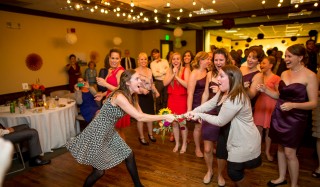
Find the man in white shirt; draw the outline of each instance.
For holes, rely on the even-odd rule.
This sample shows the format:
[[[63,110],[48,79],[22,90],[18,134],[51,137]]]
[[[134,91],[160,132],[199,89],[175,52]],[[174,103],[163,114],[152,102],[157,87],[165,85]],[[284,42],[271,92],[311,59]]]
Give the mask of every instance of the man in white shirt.
[[[135,69],[136,67],[135,59],[131,57],[130,58],[130,53],[128,49],[127,48],[124,52],[125,57],[121,59],[121,66],[127,70],[130,69]]]
[[[160,95],[160,97],[156,98],[156,113],[158,113],[160,109],[168,107],[167,106],[167,99],[168,97],[167,92],[167,88],[164,86],[163,81],[164,78],[166,74],[167,69],[169,68],[169,64],[167,60],[163,59],[160,58],[160,54],[158,49],[153,49],[151,53],[153,58],[155,60],[151,62],[150,67],[151,68],[154,79],[154,84]]]

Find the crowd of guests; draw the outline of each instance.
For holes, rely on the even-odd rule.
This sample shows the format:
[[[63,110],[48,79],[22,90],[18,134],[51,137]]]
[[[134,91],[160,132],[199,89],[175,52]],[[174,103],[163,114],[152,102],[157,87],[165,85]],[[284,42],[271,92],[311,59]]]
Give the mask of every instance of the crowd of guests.
[[[150,56],[143,52],[139,54],[137,59],[130,57],[129,50],[125,50],[125,57],[121,59],[121,51],[117,49],[111,49],[105,60],[105,67],[97,73],[94,62],[90,61],[83,77],[75,55],[69,55],[70,62],[66,67],[69,77],[70,90],[75,93],[76,102],[80,107],[80,111],[88,125],[77,137],[68,142],[66,146],[79,163],[90,165],[94,168],[86,180],[83,186],[91,186],[104,175],[105,170],[115,166],[124,160],[135,186],[142,186],[137,169],[133,152],[125,142],[124,129],[130,125],[130,118],[135,118],[137,122],[138,140],[142,145],[150,145],[149,141],[156,142],[153,132],[153,121],[166,120],[172,124],[175,144],[172,151],[182,154],[187,151],[188,143],[188,128],[186,124],[188,119],[193,125],[193,137],[196,157],[204,157],[207,170],[203,179],[203,184],[208,184],[212,181],[214,153],[217,160],[217,178],[218,186],[225,186],[225,177],[222,172],[227,169],[228,176],[238,186],[250,186],[250,182],[245,175],[245,169],[252,169],[260,166],[262,162],[261,155],[261,144],[263,136],[265,141],[265,154],[268,161],[274,161],[273,155],[270,150],[272,143],[277,144],[277,154],[279,177],[268,182],[267,186],[277,186],[287,184],[286,173],[288,168],[292,187],[298,186],[299,170],[299,163],[297,155],[297,150],[301,144],[304,133],[310,117],[310,111],[314,109],[313,135],[317,138],[316,151],[320,155],[320,127],[318,111],[319,89],[320,74],[317,70],[320,60],[313,40],[308,40],[305,46],[301,44],[295,44],[287,48],[284,54],[276,48],[264,52],[262,46],[252,46],[244,51],[245,55],[242,58],[242,50],[233,50],[229,52],[225,49],[212,46],[210,52],[199,51],[195,56],[189,50],[182,54],[175,52],[169,52],[166,59],[161,59],[159,49],[153,49]],[[30,150],[31,165],[37,166],[51,163],[40,158],[41,148],[37,143],[31,143],[37,145],[35,151]],[[6,139],[15,142],[11,137],[18,136],[19,129],[0,129],[1,135]],[[163,115],[155,115],[161,108],[169,107],[173,113],[184,117],[178,120],[173,114]],[[313,177],[320,178],[320,165],[312,173]],[[31,129],[23,129],[33,133],[34,140],[28,137],[28,141],[37,141],[37,134]],[[144,135],[143,125],[147,124],[148,140]],[[202,140],[204,147],[201,151]]]
[[[131,69],[135,69],[133,75],[137,74],[140,81],[139,91],[130,91],[138,94],[135,108],[145,115],[152,115],[156,113],[162,108],[169,107],[174,114],[183,115],[194,125],[193,138],[195,145],[195,156],[204,158],[207,168],[207,172],[203,179],[203,183],[207,184],[211,182],[213,174],[213,155],[216,154],[217,162],[217,180],[219,186],[225,186],[223,171],[227,167],[228,175],[237,186],[250,186],[243,170],[255,168],[261,165],[261,141],[264,136],[265,143],[265,154],[268,161],[274,161],[273,155],[270,151],[271,143],[278,144],[277,151],[277,157],[279,169],[279,177],[268,182],[267,186],[275,186],[287,184],[286,175],[287,167],[289,171],[291,186],[298,186],[299,166],[297,155],[297,149],[301,144],[309,115],[309,111],[317,107],[319,85],[317,76],[318,58],[313,40],[308,40],[305,46],[301,44],[292,45],[286,49],[284,59],[283,52],[275,48],[271,49],[264,52],[262,46],[253,46],[245,50],[242,58],[242,50],[233,50],[229,52],[225,49],[212,46],[210,52],[199,51],[195,56],[189,50],[182,54],[175,52],[169,52],[166,59],[161,59],[159,49],[153,49],[149,58],[146,53],[139,53],[136,64],[134,58],[130,57],[129,51],[125,49],[125,57],[121,59],[121,52],[117,49],[111,49],[105,61],[105,68],[102,68],[96,81],[99,93],[96,93],[89,82],[84,83],[86,88],[79,89],[75,83],[74,90],[78,93],[90,93],[91,104],[95,100],[101,101],[105,98],[114,98],[113,94],[121,89],[121,77]],[[171,119],[175,144],[172,152],[186,153],[188,140],[188,130],[185,119],[179,122]],[[137,119],[138,139],[142,145],[150,145],[143,132],[143,124],[147,124],[148,139],[153,142],[157,142],[152,132],[153,120],[140,120],[121,106],[122,102],[119,106],[128,114]],[[125,138],[121,129],[130,125],[130,116],[125,114],[116,122],[115,127],[125,142]],[[318,155],[320,151],[320,132],[319,115],[315,115],[314,130],[314,136],[318,138],[317,145]],[[96,107],[89,117],[87,122],[98,123],[99,113],[99,107]],[[101,176],[102,171],[94,167],[92,175]],[[320,178],[320,165],[311,175]],[[136,186],[141,185],[137,177],[131,174]],[[203,140],[204,150],[200,149]],[[74,153],[75,158],[80,156]],[[90,70],[94,65],[89,65]],[[128,168],[130,173],[135,173]],[[125,91],[121,91],[126,96]],[[90,176],[86,179],[90,181]]]

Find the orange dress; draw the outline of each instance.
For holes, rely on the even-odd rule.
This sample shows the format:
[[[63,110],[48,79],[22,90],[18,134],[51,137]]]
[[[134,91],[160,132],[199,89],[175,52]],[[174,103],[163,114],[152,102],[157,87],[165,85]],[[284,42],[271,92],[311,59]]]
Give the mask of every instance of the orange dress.
[[[117,68],[110,73],[111,74],[106,77],[106,82],[116,87],[118,86],[116,75],[117,75],[118,71],[123,70],[125,69],[123,67],[119,67]],[[130,115],[127,114],[125,115],[121,118],[119,119],[115,125],[116,128],[124,128],[128,126],[130,126]],[[111,92],[109,89],[107,92],[107,94],[108,96]]]
[[[266,94],[265,93],[261,93],[258,97],[255,104],[254,112],[253,116],[254,120],[254,122],[257,126],[261,126],[264,128],[270,128],[271,116],[273,111],[274,111],[277,100],[272,98]],[[272,90],[275,91],[275,86],[278,85],[279,85],[280,80],[281,80],[279,76],[275,75],[274,75],[268,79],[265,84],[266,86],[267,87]]]

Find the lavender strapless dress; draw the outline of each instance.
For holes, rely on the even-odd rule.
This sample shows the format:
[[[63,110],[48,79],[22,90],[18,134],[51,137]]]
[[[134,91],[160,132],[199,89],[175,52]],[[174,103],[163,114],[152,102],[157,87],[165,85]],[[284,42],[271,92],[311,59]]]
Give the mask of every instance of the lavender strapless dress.
[[[289,110],[291,111],[281,111],[280,107],[283,103],[288,102],[302,103],[308,101],[306,86],[302,84],[298,83],[293,83],[289,85],[285,85],[285,83],[281,80],[279,84],[279,88],[280,96],[277,102],[275,109],[272,114],[270,131],[269,135],[272,140],[272,142],[277,143],[285,147],[296,148],[300,145],[302,139],[307,125],[308,110],[294,109]]]

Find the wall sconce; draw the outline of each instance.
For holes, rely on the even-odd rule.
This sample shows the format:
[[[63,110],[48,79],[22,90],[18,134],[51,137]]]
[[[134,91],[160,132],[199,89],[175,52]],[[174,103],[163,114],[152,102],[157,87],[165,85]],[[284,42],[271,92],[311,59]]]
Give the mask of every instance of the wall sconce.
[[[68,28],[67,30],[66,39],[67,43],[72,44],[72,45],[76,43],[77,41],[77,37],[75,33],[75,28]]]

